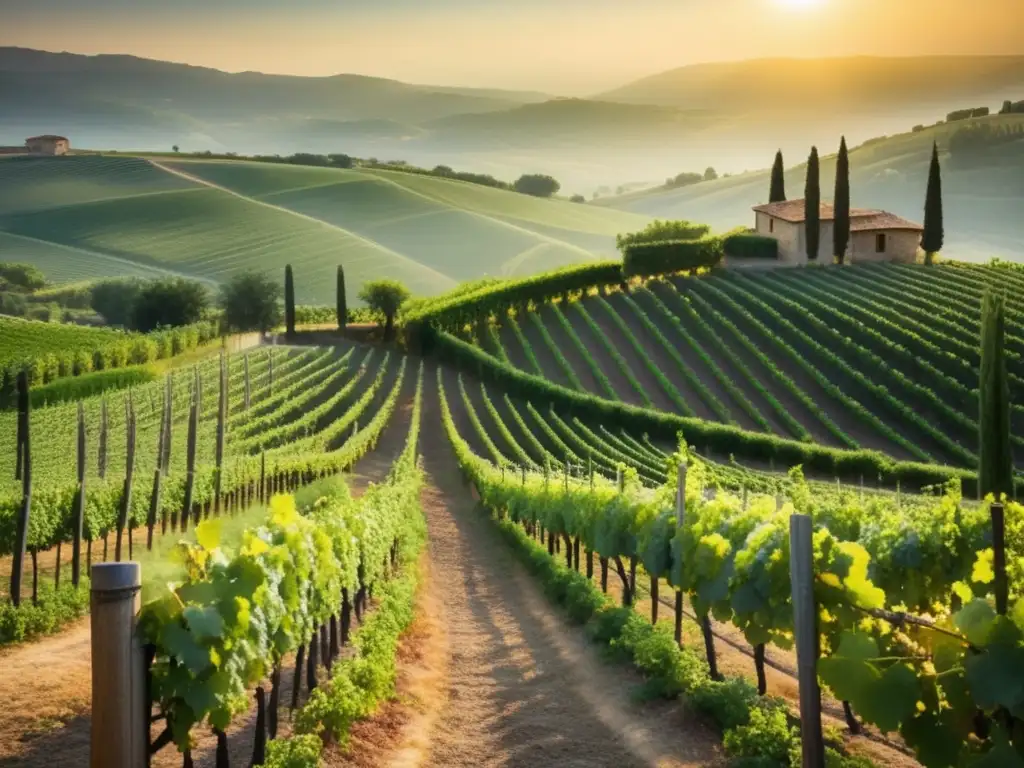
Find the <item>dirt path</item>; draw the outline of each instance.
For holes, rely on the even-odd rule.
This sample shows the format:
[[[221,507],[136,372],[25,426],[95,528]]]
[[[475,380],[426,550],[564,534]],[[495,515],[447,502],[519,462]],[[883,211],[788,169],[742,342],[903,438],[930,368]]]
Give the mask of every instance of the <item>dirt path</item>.
[[[462,479],[440,423],[435,377],[428,374],[423,427],[423,451],[428,480],[423,499],[430,532],[429,560],[440,599],[450,652],[448,687],[424,766],[533,766],[537,765],[706,766],[721,762],[717,736],[685,716],[680,706],[661,703],[643,706],[630,702],[630,692],[640,681],[629,669],[603,665],[581,631],[568,625],[544,597],[485,515],[478,509]]]

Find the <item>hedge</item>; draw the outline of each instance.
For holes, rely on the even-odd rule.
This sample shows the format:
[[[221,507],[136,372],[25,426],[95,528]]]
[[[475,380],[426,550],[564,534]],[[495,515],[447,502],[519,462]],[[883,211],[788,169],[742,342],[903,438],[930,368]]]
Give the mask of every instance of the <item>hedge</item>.
[[[966,495],[975,494],[977,476],[975,472],[946,466],[896,461],[878,451],[840,449],[786,439],[763,433],[750,432],[736,427],[634,406],[571,390],[497,360],[482,350],[449,334],[430,329],[431,345],[439,358],[462,367],[485,381],[499,384],[511,396],[541,404],[550,404],[562,413],[596,421],[609,429],[621,428],[636,434],[648,434],[651,438],[675,442],[680,432],[689,444],[724,455],[733,454],[738,460],[759,461],[773,460],[781,466],[802,465],[806,471],[835,476],[850,482],[879,480],[891,486],[899,482],[909,489],[944,483],[952,478],[959,479]]]
[[[701,268],[709,268],[719,265],[724,255],[723,238],[719,236],[708,236],[695,240],[676,240],[653,243],[634,243],[624,247],[622,269],[625,278],[636,276],[651,276]]]
[[[572,292],[583,291],[596,287],[619,284],[623,281],[621,264],[617,261],[601,261],[568,267],[518,280],[494,283],[471,292],[458,292],[441,296],[434,300],[420,303],[403,317],[408,336],[416,337],[428,323],[438,328],[452,329],[530,302],[539,303]]]
[[[723,240],[724,252],[728,255],[741,258],[779,259],[779,243],[775,238],[757,234],[751,231],[742,231],[726,235]]]

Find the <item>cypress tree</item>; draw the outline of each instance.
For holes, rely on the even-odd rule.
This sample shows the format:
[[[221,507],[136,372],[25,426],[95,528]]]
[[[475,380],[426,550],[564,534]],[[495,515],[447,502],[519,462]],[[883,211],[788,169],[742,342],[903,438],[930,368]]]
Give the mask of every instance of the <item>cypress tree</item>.
[[[926,255],[926,264],[933,264],[935,255],[942,249],[944,238],[941,174],[937,144],[934,143],[927,186],[924,217],[924,229],[922,237],[921,246]]]
[[[982,304],[981,325],[981,354],[979,396],[979,488],[983,496],[989,493],[1002,494],[1009,498],[1013,490],[1013,471],[1010,436],[1010,401],[1004,338],[1005,334],[1004,297],[989,290],[985,293]]]
[[[820,242],[820,173],[818,153],[816,147],[812,147],[808,163],[805,187],[805,231],[806,249],[808,260],[813,261],[817,259]]]
[[[784,164],[782,152],[778,149],[775,159],[771,174],[769,202],[772,203],[784,201],[786,200],[784,173]]]
[[[849,163],[847,146],[844,135],[841,141],[837,162],[836,172],[834,202],[833,253],[838,264],[843,264],[850,237],[850,194]]]
[[[336,288],[337,294],[336,300],[337,304],[337,320],[339,330],[345,331],[347,320],[347,306],[344,271],[342,265],[338,265],[337,270],[337,284]]]
[[[286,334],[292,337],[295,333],[295,322],[296,322],[293,272],[290,264],[285,267],[285,308]]]

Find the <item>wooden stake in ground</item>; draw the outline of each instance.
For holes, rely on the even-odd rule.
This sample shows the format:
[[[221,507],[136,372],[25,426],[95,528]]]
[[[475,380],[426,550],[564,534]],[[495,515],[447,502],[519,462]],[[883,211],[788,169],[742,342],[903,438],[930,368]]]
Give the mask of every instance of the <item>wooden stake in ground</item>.
[[[98,448],[98,474],[101,480],[105,478],[107,461],[108,421],[106,398],[101,398],[100,422]]]
[[[686,503],[685,494],[687,471],[687,466],[685,462],[680,462],[677,467],[676,521],[677,530],[681,530],[684,526],[686,511]],[[681,590],[676,589],[675,602],[675,631],[674,635],[676,643],[682,647],[683,594]]]
[[[127,405],[126,424],[126,469],[117,527],[115,551],[115,561],[120,563],[122,552],[122,538],[125,530],[128,526],[130,511],[134,472],[134,465],[136,441],[135,418],[134,408],[129,401]]]
[[[77,468],[78,488],[75,500],[73,527],[72,583],[75,588],[79,586],[81,570],[81,545],[85,513],[86,491],[86,435],[84,409],[81,400],[78,404]]]
[[[20,371],[17,377],[18,417],[22,427],[22,502],[19,512],[16,530],[16,540],[13,558],[10,586],[10,595],[12,603],[16,606],[20,605],[21,597],[22,572],[27,544],[31,503],[31,473],[30,407],[28,381],[26,371]]]
[[[216,439],[214,509],[214,513],[219,515],[221,510],[223,476],[222,472],[225,430],[225,422],[227,410],[227,360],[223,351],[220,356],[218,416]]]
[[[792,596],[794,615],[794,635],[796,643],[799,686],[801,737],[804,768],[823,768],[825,764],[824,747],[821,720],[821,697],[816,668],[819,655],[819,638],[817,626],[817,611],[813,588],[813,530],[811,518],[807,515],[795,514],[790,517],[790,561]]]
[[[154,530],[159,512],[163,471],[165,462],[164,451],[166,443],[166,432],[168,428],[169,411],[168,407],[169,403],[165,395],[158,438],[157,456],[149,507],[147,518],[147,549],[152,550]]]
[[[195,472],[196,444],[199,400],[198,395],[198,377],[197,379],[190,408],[187,441],[187,456],[186,477],[183,506],[181,511],[182,527],[185,530],[193,504]],[[196,523],[200,522],[197,515]]]

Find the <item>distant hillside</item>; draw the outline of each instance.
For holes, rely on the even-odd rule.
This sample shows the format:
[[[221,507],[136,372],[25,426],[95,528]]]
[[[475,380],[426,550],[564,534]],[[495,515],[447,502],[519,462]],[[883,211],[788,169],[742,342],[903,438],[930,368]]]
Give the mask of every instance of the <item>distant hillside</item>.
[[[1024,260],[1024,220],[1021,216],[1021,202],[1024,198],[1024,133],[1012,134],[1008,140],[976,154],[950,155],[950,138],[959,131],[971,128],[1024,131],[1024,115],[998,116],[935,126],[922,130],[878,139],[850,151],[852,199],[855,206],[886,209],[916,221],[922,220],[928,164],[933,140],[938,142],[942,155],[946,253],[954,258],[986,260],[996,255]],[[660,218],[682,218],[705,222],[719,228],[753,224],[752,205],[768,202],[769,173],[767,169],[670,190],[663,188],[596,200],[595,204]],[[806,171],[804,154],[799,157],[789,154],[787,158],[786,186],[789,197],[802,198]],[[830,200],[834,186],[835,155],[829,154],[822,157],[821,195]],[[824,153],[834,153],[832,146],[818,148]],[[773,159],[770,154],[764,157],[765,166]]]
[[[924,108],[935,111],[962,100],[981,99],[1024,98],[1024,56],[940,56],[932,57],[860,57],[813,59],[766,59],[692,65],[649,76],[595,97],[600,99],[638,104],[651,104],[690,109],[712,109],[739,112],[771,111],[821,114],[824,110],[853,108],[890,113]]]
[[[386,170],[345,170],[264,163],[81,155],[62,158],[0,158],[0,260],[33,262],[53,281],[120,275],[183,275],[216,283],[239,271],[252,269],[279,274],[289,262],[295,269],[297,299],[303,303],[333,303],[336,265],[344,264],[351,302],[364,281],[387,276],[405,281],[416,295],[431,295],[483,276],[520,276],[615,254],[615,235],[646,226],[647,217],[558,200],[549,200],[458,181]]]

